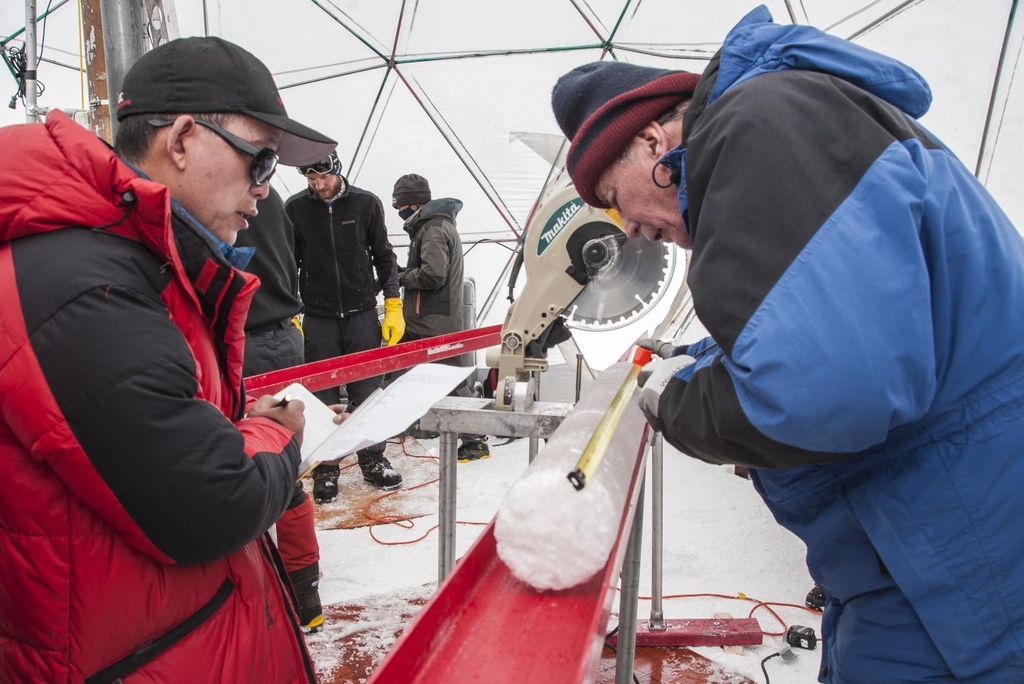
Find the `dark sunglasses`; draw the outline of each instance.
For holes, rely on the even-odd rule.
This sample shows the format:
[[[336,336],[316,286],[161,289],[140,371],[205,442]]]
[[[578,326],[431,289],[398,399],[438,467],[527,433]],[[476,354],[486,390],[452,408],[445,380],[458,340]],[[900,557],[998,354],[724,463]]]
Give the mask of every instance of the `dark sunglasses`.
[[[266,184],[275,173],[279,158],[274,150],[267,148],[259,148],[222,128],[211,123],[198,119],[193,119],[196,123],[213,132],[237,151],[252,158],[250,169],[251,178],[254,184],[258,186]],[[149,119],[148,124],[157,128],[171,125],[175,122],[158,119]]]
[[[312,173],[313,174],[322,175],[330,173],[333,169],[335,164],[333,158],[330,157],[314,164],[307,166],[300,166],[296,168],[301,175],[305,176]]]

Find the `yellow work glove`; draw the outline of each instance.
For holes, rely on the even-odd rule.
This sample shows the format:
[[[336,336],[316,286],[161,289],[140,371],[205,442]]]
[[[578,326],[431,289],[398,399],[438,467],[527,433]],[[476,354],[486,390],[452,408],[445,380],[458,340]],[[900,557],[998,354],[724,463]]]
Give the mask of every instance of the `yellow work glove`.
[[[384,301],[384,307],[385,311],[381,328],[381,334],[384,341],[390,346],[398,343],[404,334],[406,327],[403,315],[403,304],[401,298],[386,298]]]
[[[304,331],[302,326],[303,322],[303,314],[299,313],[292,317],[291,322],[300,332],[304,336]]]

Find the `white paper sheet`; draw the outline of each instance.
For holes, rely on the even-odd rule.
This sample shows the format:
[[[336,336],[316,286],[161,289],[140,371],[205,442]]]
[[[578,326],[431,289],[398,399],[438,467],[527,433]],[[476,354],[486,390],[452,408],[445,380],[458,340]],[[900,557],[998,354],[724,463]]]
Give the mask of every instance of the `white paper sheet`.
[[[421,417],[436,403],[457,387],[476,368],[438,364],[422,364],[411,369],[385,389],[377,389],[340,425],[333,424],[334,412],[301,384],[293,383],[273,396],[279,400],[288,395],[293,400],[303,400],[305,421],[301,451],[303,459],[299,469],[299,479],[321,462],[337,459],[399,434]]]

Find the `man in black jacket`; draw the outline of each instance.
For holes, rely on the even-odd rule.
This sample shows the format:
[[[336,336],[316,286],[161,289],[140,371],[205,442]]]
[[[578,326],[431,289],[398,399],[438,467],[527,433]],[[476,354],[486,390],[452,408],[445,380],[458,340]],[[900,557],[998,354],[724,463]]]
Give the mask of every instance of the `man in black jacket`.
[[[304,307],[305,354],[307,363],[380,347],[382,339],[389,345],[397,343],[404,333],[396,255],[388,239],[381,201],[372,193],[350,185],[341,172],[341,163],[335,151],[320,163],[298,169],[307,179],[309,188],[294,195],[286,202],[286,212],[295,228],[295,255],[299,278],[299,291]],[[364,479],[381,489],[390,490],[401,486],[402,478],[383,455],[385,444],[381,443],[357,452]],[[322,465],[314,469],[314,499],[319,503],[331,502],[337,495],[338,465]],[[380,385],[380,377],[347,383],[348,410],[354,409]],[[376,295],[382,289],[385,302],[384,326],[377,322]],[[328,405],[339,402],[338,390],[332,388],[317,394]]]
[[[304,360],[302,331],[297,324],[302,305],[297,294],[297,275],[294,256],[294,229],[286,214],[281,196],[271,187],[266,198],[257,203],[257,215],[248,219],[248,228],[238,233],[234,248],[254,250],[245,270],[259,277],[261,285],[252,298],[245,326],[245,351],[242,374],[247,377],[302,364]],[[276,523],[278,548],[298,601],[301,626],[308,632],[321,631],[324,620],[319,591],[319,548],[315,533],[315,517],[310,499],[304,494],[301,483],[296,483],[297,492],[292,504]]]
[[[249,229],[239,232],[236,246],[254,248],[255,252],[246,269],[260,278],[260,286],[252,300],[245,326],[246,340],[243,372],[246,377],[304,364],[303,337],[298,318],[302,306],[297,287],[297,271],[294,253],[294,227],[285,212],[284,202],[275,189],[271,187],[267,198],[258,203],[258,215],[249,220]]]

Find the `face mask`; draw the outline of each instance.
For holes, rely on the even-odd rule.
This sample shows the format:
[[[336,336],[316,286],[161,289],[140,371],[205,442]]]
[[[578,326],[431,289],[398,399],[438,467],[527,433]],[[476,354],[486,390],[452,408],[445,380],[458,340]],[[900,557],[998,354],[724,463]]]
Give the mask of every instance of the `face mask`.
[[[416,212],[411,208],[406,208],[398,211],[398,214],[402,220],[407,220]]]

